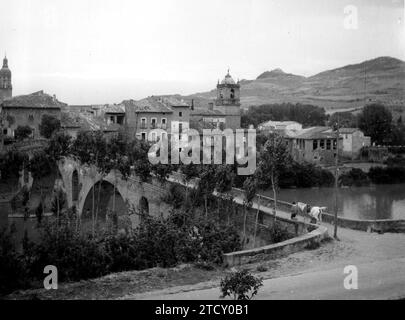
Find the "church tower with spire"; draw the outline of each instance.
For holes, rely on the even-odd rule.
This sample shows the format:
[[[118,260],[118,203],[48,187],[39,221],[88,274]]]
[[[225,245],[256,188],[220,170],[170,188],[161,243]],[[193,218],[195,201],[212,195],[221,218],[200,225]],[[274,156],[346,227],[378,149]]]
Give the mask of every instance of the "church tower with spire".
[[[0,102],[8,98],[12,98],[12,89],[11,76],[11,72],[9,68],[8,67],[8,60],[6,56],[5,56],[3,60],[3,65],[0,71]]]
[[[217,84],[217,97],[215,103],[214,110],[219,111],[225,115],[225,128],[237,129],[241,127],[241,121],[240,98],[240,86],[239,81],[236,83],[230,74],[229,69],[223,80]]]

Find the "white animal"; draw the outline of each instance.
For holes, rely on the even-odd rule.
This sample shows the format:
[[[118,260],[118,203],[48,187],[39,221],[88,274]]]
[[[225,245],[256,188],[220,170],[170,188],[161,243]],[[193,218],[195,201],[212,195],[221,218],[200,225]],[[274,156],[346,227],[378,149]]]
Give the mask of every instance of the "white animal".
[[[317,224],[322,221],[322,217],[323,211],[324,211],[328,208],[326,207],[313,206],[315,207],[311,207],[309,214],[310,217],[315,219]]]

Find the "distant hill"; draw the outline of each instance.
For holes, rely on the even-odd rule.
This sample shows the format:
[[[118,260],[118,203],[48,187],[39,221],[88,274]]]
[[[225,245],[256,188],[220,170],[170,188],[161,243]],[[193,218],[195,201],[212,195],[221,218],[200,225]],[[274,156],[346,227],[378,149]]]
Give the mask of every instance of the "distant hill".
[[[279,69],[264,72],[253,80],[241,80],[241,99],[242,107],[269,103],[296,102],[312,104],[323,107],[328,110],[351,109],[362,107],[366,103],[381,102],[392,108],[405,108],[405,61],[390,57],[381,57],[367,61],[322,72],[310,77],[303,76],[286,73]],[[197,106],[205,106],[209,100],[215,98],[216,93],[214,89],[208,92],[197,93],[183,98],[195,99]]]

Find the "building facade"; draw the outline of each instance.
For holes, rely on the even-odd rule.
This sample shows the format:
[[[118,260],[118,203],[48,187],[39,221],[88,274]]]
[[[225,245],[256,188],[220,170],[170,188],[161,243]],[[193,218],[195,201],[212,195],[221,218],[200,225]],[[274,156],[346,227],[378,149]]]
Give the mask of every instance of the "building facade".
[[[17,96],[4,100],[1,104],[1,110],[3,119],[5,119],[5,124],[3,124],[3,134],[10,137],[14,137],[16,129],[20,126],[29,126],[32,130],[32,138],[40,138],[39,126],[44,115],[52,116],[60,120],[61,118],[61,109],[65,108],[67,105],[57,100],[55,96],[51,96],[41,91],[39,91],[31,94]]]
[[[360,152],[363,147],[367,147],[371,146],[371,138],[365,135],[360,129],[356,128],[340,128],[340,134],[343,139],[343,148],[342,152],[343,156],[352,159],[356,159],[360,157]]]
[[[337,153],[337,148],[339,148],[339,154],[342,155],[343,145],[343,139],[340,135],[338,145],[336,142],[336,135],[330,127],[313,127],[309,128],[303,129],[295,134],[286,136],[289,141],[288,145],[293,159],[298,162],[307,162],[318,165],[323,165],[327,166],[334,165]]]
[[[8,61],[7,57],[4,57],[2,67],[0,71],[0,103],[4,100],[12,97],[12,86],[11,75],[11,71],[8,67]]]
[[[121,103],[125,106],[126,122],[126,130],[129,137],[138,139],[155,141],[162,138],[168,138],[168,135],[174,133],[182,135],[186,135],[187,130],[189,129],[190,115],[190,105],[180,100],[170,97],[165,97],[153,96],[138,101],[132,100],[126,100]]]

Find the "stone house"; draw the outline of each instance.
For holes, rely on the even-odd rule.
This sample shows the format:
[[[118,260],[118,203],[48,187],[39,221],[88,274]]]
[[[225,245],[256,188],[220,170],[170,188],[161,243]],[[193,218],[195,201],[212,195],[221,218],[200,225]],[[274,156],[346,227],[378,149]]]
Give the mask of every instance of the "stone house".
[[[126,122],[125,120],[126,131],[129,137],[138,139],[155,141],[162,138],[167,138],[171,133],[185,134],[189,127],[190,115],[190,105],[180,100],[170,97],[165,97],[153,96],[138,101],[132,100],[126,100],[121,103],[125,106]]]
[[[67,105],[57,100],[55,96],[51,96],[41,91],[30,94],[17,96],[4,100],[1,104],[1,111],[3,119],[5,120],[3,124],[3,134],[10,137],[14,137],[17,126],[29,126],[32,130],[32,138],[40,138],[39,127],[42,120],[42,116],[47,115],[52,116],[60,120],[61,118],[61,109],[65,108]]]
[[[360,129],[356,128],[340,128],[340,135],[343,139],[343,147],[342,154],[343,156],[351,159],[355,159],[359,158],[361,149],[365,147],[371,146],[371,138],[365,135]]]
[[[335,162],[337,150],[336,135],[330,127],[310,127],[293,134],[289,134],[284,137],[288,140],[288,146],[294,160],[300,162],[307,162],[319,165],[331,165]],[[338,144],[339,150],[339,154],[341,154],[343,149],[343,139],[340,135]]]

